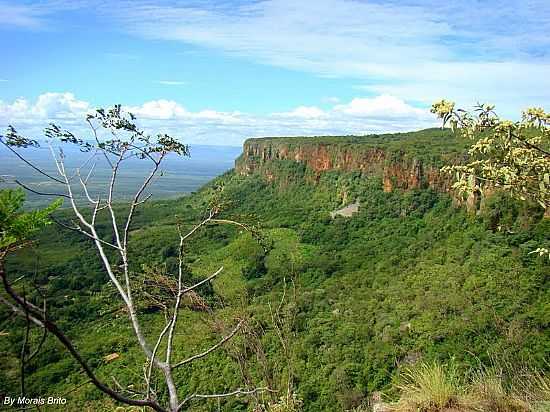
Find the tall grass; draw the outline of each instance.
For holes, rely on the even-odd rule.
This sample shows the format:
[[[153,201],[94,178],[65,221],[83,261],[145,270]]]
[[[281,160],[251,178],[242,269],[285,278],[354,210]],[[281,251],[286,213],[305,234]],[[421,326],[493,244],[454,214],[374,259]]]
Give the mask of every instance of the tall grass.
[[[474,372],[467,393],[465,394],[464,403],[470,406],[471,410],[481,411],[504,412],[529,412],[529,403],[523,400],[514,393],[513,388],[507,384],[505,375],[500,371],[494,368],[489,368]]]
[[[550,380],[544,373],[524,367],[516,368],[504,362],[494,364],[489,367],[482,367],[467,374],[461,380],[453,363],[446,365],[435,363],[423,363],[404,370],[401,374],[397,388],[400,393],[400,398],[396,403],[388,405],[388,409],[394,412],[550,412]]]
[[[458,405],[458,403],[461,393],[460,384],[456,370],[453,365],[443,365],[436,363],[429,364],[423,363],[415,367],[406,369],[401,376],[400,382],[397,387],[401,394],[400,400],[392,409],[397,412],[402,412],[417,411],[424,412],[444,410]]]

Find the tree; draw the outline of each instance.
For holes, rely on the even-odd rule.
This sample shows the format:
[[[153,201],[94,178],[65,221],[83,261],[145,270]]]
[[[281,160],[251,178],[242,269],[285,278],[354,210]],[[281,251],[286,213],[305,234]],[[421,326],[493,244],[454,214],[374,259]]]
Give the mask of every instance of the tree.
[[[462,109],[456,109],[453,102],[443,100],[433,105],[431,111],[443,120],[443,127],[449,122],[452,129],[457,130],[474,141],[468,152],[470,159],[466,164],[443,167],[444,172],[454,173],[456,177],[454,188],[461,192],[483,191],[486,187],[496,187],[505,190],[514,197],[522,200],[531,199],[546,209],[550,206],[550,115],[541,108],[532,108],[523,112],[521,121],[515,122],[502,119],[494,112],[494,106],[485,104],[477,105],[473,114]]]
[[[204,357],[215,351],[236,335],[244,324],[246,319],[237,319],[236,324],[213,346],[185,359],[176,359],[173,342],[180,309],[184,298],[215,278],[223,271],[223,266],[206,278],[192,285],[185,284],[184,244],[198,231],[211,224],[231,224],[250,231],[249,226],[230,220],[217,218],[221,203],[215,198],[202,221],[185,232],[182,225],[177,225],[179,238],[177,272],[174,279],[158,273],[150,277],[151,286],[164,296],[153,295],[156,301],[162,301],[166,322],[161,332],[151,344],[141,326],[136,301],[137,276],[131,269],[131,257],[128,250],[135,211],[151,197],[147,191],[167,155],[189,156],[189,147],[167,134],[149,135],[137,127],[133,114],[124,112],[119,104],[108,110],[100,109],[85,118],[91,132],[91,139],[85,140],[51,123],[45,130],[45,135],[57,172],[51,173],[35,165],[20,153],[16,148],[39,147],[39,142],[21,135],[10,125],[5,136],[0,136],[0,142],[22,161],[37,172],[62,189],[56,193],[46,193],[36,189],[15,177],[12,182],[29,191],[41,195],[53,195],[68,202],[75,219],[71,222],[63,222],[50,216],[52,211],[59,205],[59,201],[43,211],[28,213],[21,211],[22,199],[20,192],[4,191],[0,197],[1,242],[0,247],[0,275],[6,296],[0,301],[14,312],[58,339],[80,365],[95,386],[113,399],[129,405],[146,406],[158,411],[179,411],[195,399],[216,398],[244,394],[252,394],[268,388],[240,388],[228,393],[208,394],[187,394],[182,397],[173,376],[173,371]],[[144,376],[145,390],[140,399],[126,396],[99,379],[68,337],[48,315],[46,305],[39,307],[13,286],[4,266],[6,255],[29,244],[29,235],[53,220],[64,228],[80,233],[91,241],[108,276],[125,308],[138,344],[147,359]],[[150,164],[150,170],[126,207],[116,206],[115,186],[123,166],[129,159],[139,159]],[[102,159],[112,171],[103,193],[92,193],[89,187],[98,159]],[[66,155],[62,147],[67,144],[74,145],[90,155],[86,162],[71,173],[66,165]],[[168,400],[159,399],[151,385],[152,378],[155,373],[162,375],[168,392]],[[98,229],[98,214],[107,214],[110,223],[108,236]]]
[[[443,120],[443,128],[446,124],[474,142],[468,150],[469,158],[465,164],[450,165],[443,167],[442,171],[456,176],[453,186],[460,194],[481,193],[488,189],[501,189],[517,199],[534,201],[548,212],[550,211],[550,113],[546,113],[543,108],[530,108],[523,112],[520,122],[502,119],[495,113],[493,104],[477,104],[473,113],[462,109],[455,109],[455,103],[442,100],[433,104],[431,111]],[[550,254],[547,248],[538,248],[535,252],[541,255]]]

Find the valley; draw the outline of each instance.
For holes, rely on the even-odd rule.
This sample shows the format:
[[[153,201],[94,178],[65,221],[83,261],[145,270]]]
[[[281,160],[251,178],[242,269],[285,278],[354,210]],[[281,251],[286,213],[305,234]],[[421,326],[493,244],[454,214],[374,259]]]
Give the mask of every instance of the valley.
[[[133,272],[138,280],[160,272],[172,277],[177,271],[177,234],[175,222],[192,229],[213,203],[220,204],[219,218],[245,223],[252,232],[232,226],[203,227],[185,246],[186,281],[190,284],[205,278],[223,265],[223,272],[198,292],[202,307],[190,302],[182,306],[175,344],[183,357],[204,349],[226,335],[238,319],[246,319],[247,327],[233,340],[201,360],[175,372],[176,382],[184,393],[226,392],[244,385],[272,387],[276,392],[247,397],[198,400],[188,405],[190,411],[249,411],[258,401],[275,402],[290,389],[304,411],[352,411],[368,405],[376,394],[384,393],[384,399],[393,400],[399,397],[394,385],[403,369],[417,362],[437,362],[463,376],[481,365],[509,365],[508,373],[523,367],[547,371],[550,343],[548,310],[550,261],[530,252],[549,241],[550,221],[541,207],[497,192],[485,197],[464,199],[452,192],[449,178],[439,173],[442,164],[461,157],[468,143],[446,130],[430,129],[417,132],[360,137],[272,138],[247,140],[234,168],[218,176],[187,197],[154,200],[138,209],[130,239]],[[101,377],[132,391],[146,361],[132,337],[124,308],[113,299],[115,292],[87,239],[51,225],[36,236],[36,246],[10,257],[6,267],[15,277],[24,276],[40,285],[48,297],[49,315],[65,326],[83,354]],[[55,340],[48,339],[43,352],[29,365],[28,392],[62,394],[68,398],[66,410],[112,411],[116,405],[91,385]],[[17,392],[17,350],[23,329],[11,328],[1,344],[0,394]],[[149,340],[159,331],[164,314],[144,298],[138,312]],[[333,216],[329,213],[355,202],[360,206],[351,217]],[[108,215],[99,216],[106,234]],[[158,382],[158,396],[166,396],[166,389]],[[59,210],[57,219],[68,219],[67,211]],[[1,318],[5,329],[9,318],[4,311]]]

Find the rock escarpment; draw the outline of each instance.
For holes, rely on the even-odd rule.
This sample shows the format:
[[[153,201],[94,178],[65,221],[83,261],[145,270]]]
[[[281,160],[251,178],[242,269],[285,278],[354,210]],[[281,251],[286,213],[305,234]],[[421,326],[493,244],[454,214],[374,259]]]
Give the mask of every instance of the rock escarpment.
[[[447,130],[437,129],[427,129],[417,132],[366,136],[316,137],[282,137],[249,139],[244,143],[242,155],[236,160],[235,167],[236,172],[242,175],[261,173],[269,180],[273,180],[277,177],[273,167],[274,162],[289,161],[304,165],[317,178],[323,173],[331,171],[358,172],[365,176],[377,176],[381,178],[384,192],[428,188],[451,195],[457,205],[465,204],[468,210],[475,211],[484,203],[480,195],[471,195],[466,201],[454,195],[452,188],[452,177],[440,171],[443,165],[462,161],[469,143],[466,139],[461,139]]]
[[[412,141],[406,141],[407,138],[418,139],[413,133],[403,135],[391,135],[356,137],[282,138],[249,139],[244,144],[243,153],[236,163],[236,172],[245,175],[255,172],[262,172],[268,176],[270,175],[270,163],[274,161],[287,160],[303,164],[317,175],[327,171],[358,171],[366,175],[377,175],[382,178],[384,191],[388,192],[398,189],[430,188],[443,192],[450,191],[451,179],[439,171],[445,160],[457,156],[457,150],[439,154],[439,160],[423,151],[422,146],[426,144],[426,139],[420,139],[416,148],[411,152],[407,152],[407,146],[414,145]],[[449,137],[446,131],[441,131],[440,139]],[[390,140],[386,136],[399,136]]]

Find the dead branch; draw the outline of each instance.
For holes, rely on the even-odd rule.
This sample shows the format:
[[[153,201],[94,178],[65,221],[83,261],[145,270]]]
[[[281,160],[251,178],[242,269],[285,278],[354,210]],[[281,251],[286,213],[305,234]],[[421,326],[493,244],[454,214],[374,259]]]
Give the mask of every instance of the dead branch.
[[[233,330],[226,336],[217,343],[208,349],[201,353],[192,356],[184,360],[179,362],[172,366],[172,369],[179,367],[192,362],[196,360],[204,357],[211,353],[222,346],[226,342],[232,338],[240,329],[244,322],[242,319]]]
[[[187,403],[194,399],[207,399],[222,398],[234,396],[245,395],[251,395],[260,392],[269,391],[273,391],[269,388],[265,387],[258,387],[260,388],[246,389],[239,388],[233,391],[225,393],[213,394],[195,394],[191,395],[184,399],[178,407],[177,410],[178,411]]]
[[[15,292],[12,288],[7,278],[2,262],[0,265],[0,277],[2,281],[4,289],[17,305],[11,303],[0,296],[0,300],[20,315],[26,317],[35,324],[46,329],[56,337],[65,347],[80,365],[95,386],[100,390],[116,400],[130,405],[139,406],[148,406],[159,412],[166,411],[156,403],[150,400],[138,400],[127,398],[110,388],[96,377],[94,373],[66,335],[62,332],[54,322],[44,316],[44,314],[35,306],[31,304]]]

